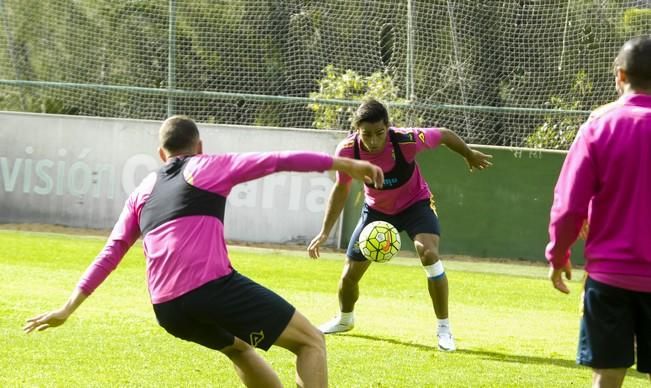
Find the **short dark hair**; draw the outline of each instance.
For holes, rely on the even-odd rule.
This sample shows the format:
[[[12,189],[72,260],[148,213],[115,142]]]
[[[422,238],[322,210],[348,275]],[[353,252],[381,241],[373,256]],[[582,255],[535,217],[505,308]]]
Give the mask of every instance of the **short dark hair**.
[[[175,153],[185,151],[191,151],[192,147],[196,144],[199,139],[199,131],[194,121],[186,116],[173,116],[165,120],[159,130],[159,146],[169,153]]]
[[[373,123],[381,121],[388,125],[389,123],[389,118],[387,109],[383,104],[374,98],[366,98],[357,109],[353,117],[352,124],[353,128],[357,128],[362,122]]]
[[[638,89],[651,90],[651,36],[640,36],[628,40],[621,48],[614,62],[615,68],[619,67],[626,73],[629,83],[633,89]]]

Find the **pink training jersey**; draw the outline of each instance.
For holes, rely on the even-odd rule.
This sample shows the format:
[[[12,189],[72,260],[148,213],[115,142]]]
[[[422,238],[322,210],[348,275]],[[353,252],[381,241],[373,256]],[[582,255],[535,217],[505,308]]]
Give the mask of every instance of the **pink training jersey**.
[[[148,286],[152,303],[157,304],[176,298],[208,282],[230,274],[233,270],[229,259],[224,236],[224,225],[217,217],[199,215],[180,217],[167,222],[147,233],[143,240],[144,253],[146,258]],[[197,155],[190,157],[183,171],[184,180],[194,187],[226,197],[235,185],[281,171],[324,171],[332,168],[333,158],[327,154],[307,152],[277,152],[273,153],[231,153],[216,155]],[[128,250],[140,236],[140,214],[157,180],[157,173],[149,174],[129,197],[115,226],[104,248],[82,277],[78,286],[86,295],[90,295],[118,265]]]
[[[417,164],[409,181],[398,188],[387,190],[378,190],[364,185],[365,200],[369,207],[380,212],[391,215],[399,213],[418,201],[431,198],[431,192]],[[396,133],[405,135],[400,137],[399,146],[407,162],[412,163],[419,152],[429,149],[434,149],[441,143],[441,130],[434,128],[422,128],[400,129],[392,128]],[[396,164],[393,145],[387,132],[386,144],[384,150],[378,153],[370,153],[364,150],[360,140],[357,136],[361,160],[368,161],[380,167],[385,173],[391,170]],[[354,158],[354,143],[356,137],[354,133],[346,137],[337,147],[336,156]],[[337,172],[337,183],[346,184],[353,179],[345,173]]]
[[[561,268],[569,259],[571,246],[577,238],[583,222],[587,218],[590,226],[585,248],[586,270],[594,279],[617,287],[646,292],[651,292],[651,179],[651,94],[630,93],[622,96],[615,102],[596,110],[582,127],[568,153],[555,188],[549,228],[550,240],[546,250],[546,257],[555,268]]]

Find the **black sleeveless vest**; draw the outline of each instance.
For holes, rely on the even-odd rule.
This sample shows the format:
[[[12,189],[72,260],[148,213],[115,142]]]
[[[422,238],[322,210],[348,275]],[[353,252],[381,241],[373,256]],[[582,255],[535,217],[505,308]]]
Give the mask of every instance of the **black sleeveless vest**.
[[[139,224],[141,232],[143,236],[165,223],[178,218],[197,215],[212,216],[217,218],[223,222],[226,202],[226,197],[194,187],[185,181],[183,174],[183,168],[190,157],[175,158],[159,170],[157,174],[157,179],[150,195],[141,212]]]
[[[393,130],[389,129],[389,137],[394,149],[395,164],[392,170],[384,173],[384,182],[382,190],[388,190],[395,189],[404,185],[412,176],[416,166],[416,162],[408,163],[405,158],[400,148],[398,136]],[[354,158],[360,160],[360,152],[358,140],[358,135],[356,135],[354,141]],[[371,184],[365,183],[368,187],[373,188],[375,187]]]

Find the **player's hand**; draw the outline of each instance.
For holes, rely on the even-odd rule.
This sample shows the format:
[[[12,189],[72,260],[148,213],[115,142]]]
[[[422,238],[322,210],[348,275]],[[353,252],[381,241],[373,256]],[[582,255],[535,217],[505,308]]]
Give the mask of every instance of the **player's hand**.
[[[568,260],[566,264],[562,268],[556,269],[550,266],[549,274],[549,278],[551,281],[554,288],[563,293],[568,294],[571,292],[563,280],[562,276],[564,273],[567,280],[571,280],[571,262]]]
[[[314,259],[316,259],[320,257],[319,250],[319,246],[323,243],[327,241],[328,236],[322,233],[318,235],[309,243],[308,248],[308,252],[310,257]]]
[[[23,331],[28,334],[35,330],[40,331],[46,330],[51,327],[56,327],[62,325],[66,321],[70,314],[63,309],[61,309],[41,314],[35,317],[31,318],[26,321],[27,322],[23,328]]]
[[[333,169],[345,172],[354,179],[360,180],[368,184],[372,184],[375,188],[379,189],[383,187],[384,177],[383,172],[381,168],[366,161],[357,160],[348,158],[338,157],[333,158]]]
[[[382,169],[375,165],[365,161],[361,161],[355,160],[356,163],[353,166],[350,174],[353,178],[361,180],[368,184],[372,184],[377,190],[383,187],[384,177]]]
[[[485,154],[479,151],[471,149],[469,154],[466,157],[466,161],[471,172],[475,169],[482,170],[488,167],[492,166],[492,162],[490,160],[494,156],[487,154]]]

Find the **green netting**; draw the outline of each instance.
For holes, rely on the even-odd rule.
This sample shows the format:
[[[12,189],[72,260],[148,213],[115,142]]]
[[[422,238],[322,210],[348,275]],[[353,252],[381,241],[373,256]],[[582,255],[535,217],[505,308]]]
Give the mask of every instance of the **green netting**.
[[[389,103],[396,124],[446,126],[457,131],[469,142],[492,145],[566,147],[588,111],[615,98],[611,65],[616,52],[627,38],[651,32],[651,11],[648,1],[549,0],[488,1],[390,0],[365,1],[323,0],[143,1],[73,0],[0,0],[0,109],[125,118],[162,119],[171,113],[186,114],[201,122],[307,128],[349,129],[349,112],[362,95],[374,95]]]

